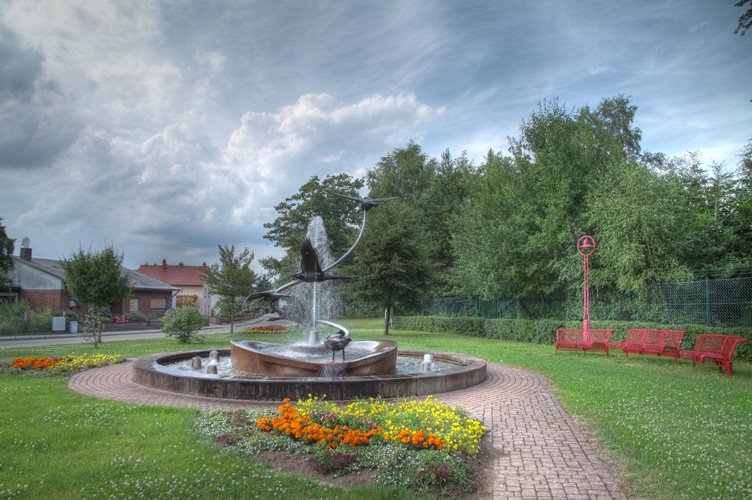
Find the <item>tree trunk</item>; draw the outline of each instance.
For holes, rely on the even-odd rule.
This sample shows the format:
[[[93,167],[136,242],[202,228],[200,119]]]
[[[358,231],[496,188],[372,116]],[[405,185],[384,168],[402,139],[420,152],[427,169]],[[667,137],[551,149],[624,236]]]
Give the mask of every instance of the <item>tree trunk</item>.
[[[390,305],[385,307],[385,313],[384,333],[385,334],[383,335],[388,336],[391,316],[391,307]]]
[[[235,299],[234,295],[231,299],[230,310],[231,314],[230,319],[230,327],[231,325],[230,334],[234,333],[234,297]]]

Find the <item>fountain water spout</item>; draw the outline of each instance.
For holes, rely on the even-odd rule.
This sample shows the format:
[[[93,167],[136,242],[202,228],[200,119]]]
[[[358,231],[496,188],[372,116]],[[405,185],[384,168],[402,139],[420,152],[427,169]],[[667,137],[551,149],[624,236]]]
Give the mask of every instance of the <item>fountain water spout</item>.
[[[335,353],[337,351],[342,351],[342,360],[345,361],[345,349],[351,342],[349,331],[343,326],[333,322],[324,320],[318,320],[318,322],[337,329],[338,331],[334,334],[327,336],[324,342],[327,348],[331,350],[332,354],[332,361],[334,361]]]

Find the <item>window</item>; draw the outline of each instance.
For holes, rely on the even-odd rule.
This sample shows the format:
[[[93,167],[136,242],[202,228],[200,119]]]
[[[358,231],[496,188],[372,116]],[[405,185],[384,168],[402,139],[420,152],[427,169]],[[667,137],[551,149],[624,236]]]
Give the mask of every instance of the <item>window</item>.
[[[129,310],[131,312],[135,312],[139,311],[139,299],[137,298],[132,298],[130,299]]]
[[[150,301],[150,308],[153,309],[166,309],[167,307],[167,300],[164,298],[152,298]]]

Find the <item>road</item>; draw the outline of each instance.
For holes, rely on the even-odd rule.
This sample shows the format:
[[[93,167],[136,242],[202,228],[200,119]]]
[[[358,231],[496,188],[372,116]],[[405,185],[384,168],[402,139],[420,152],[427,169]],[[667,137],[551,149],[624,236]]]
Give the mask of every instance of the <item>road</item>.
[[[0,350],[23,347],[29,347],[47,345],[76,344],[82,344],[91,343],[91,341],[76,334],[62,333],[60,334],[32,335],[18,336],[0,336]],[[126,332],[102,332],[103,342],[110,340],[126,340],[150,338],[160,338],[166,335],[159,330],[151,329],[153,330],[141,330]],[[202,328],[200,332],[201,335],[208,335],[229,332],[229,325],[212,325]],[[240,331],[249,325],[257,323],[257,319],[250,322],[235,323],[235,332]]]

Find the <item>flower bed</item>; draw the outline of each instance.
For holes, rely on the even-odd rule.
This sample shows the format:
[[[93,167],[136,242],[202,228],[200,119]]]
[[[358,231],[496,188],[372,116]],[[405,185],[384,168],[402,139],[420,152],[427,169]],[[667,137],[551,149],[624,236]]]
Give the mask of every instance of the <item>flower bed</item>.
[[[240,411],[218,411],[199,417],[198,430],[226,446],[253,456],[272,451],[313,455],[320,472],[329,473],[336,472],[338,476],[370,470],[381,484],[399,486],[412,490],[461,496],[473,490],[472,469],[478,465],[484,428],[481,423],[466,416],[462,410],[440,403],[429,396],[424,400],[387,401],[373,398],[343,405],[312,398],[294,403],[287,398],[273,415],[267,410]]]
[[[260,334],[279,333],[283,334],[288,333],[288,329],[283,325],[277,325],[274,324],[270,325],[261,325],[257,326],[249,327],[243,330],[242,333],[251,334]]]
[[[119,355],[98,354],[92,355],[84,354],[82,355],[70,355],[62,357],[19,357],[14,359],[11,363],[11,367],[18,370],[32,371],[65,372],[75,371],[118,363],[124,361],[123,357]]]

